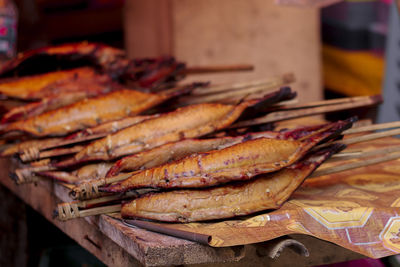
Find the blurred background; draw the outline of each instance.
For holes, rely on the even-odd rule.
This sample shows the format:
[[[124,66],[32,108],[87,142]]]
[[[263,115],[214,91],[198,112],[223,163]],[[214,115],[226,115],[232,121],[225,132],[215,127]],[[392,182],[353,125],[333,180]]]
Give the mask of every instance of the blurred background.
[[[115,46],[125,48],[130,57],[156,56],[170,54],[189,64],[198,65],[249,63],[256,67],[253,73],[225,75],[211,75],[207,78],[217,82],[266,77],[287,72],[295,72],[297,79],[294,89],[301,91],[300,100],[312,100],[321,99],[325,93],[329,96],[333,94],[351,96],[376,94],[381,92],[384,73],[385,42],[387,38],[389,26],[390,1],[377,0],[359,1],[289,0],[276,2],[260,0],[237,1],[225,0],[216,1],[166,0],[129,1],[117,0],[15,0],[19,15],[17,50],[21,51],[45,45],[84,40],[103,42]]]

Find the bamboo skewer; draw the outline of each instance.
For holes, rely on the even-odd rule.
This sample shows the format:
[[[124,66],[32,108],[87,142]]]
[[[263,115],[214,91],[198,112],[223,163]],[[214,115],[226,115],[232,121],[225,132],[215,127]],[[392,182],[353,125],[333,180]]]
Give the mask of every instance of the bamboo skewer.
[[[366,97],[356,101],[348,103],[332,104],[332,105],[312,107],[303,109],[296,110],[278,111],[270,113],[265,116],[254,119],[239,122],[227,128],[238,128],[251,126],[256,125],[263,124],[302,117],[326,113],[336,111],[350,109],[358,107],[362,107],[367,106],[378,104],[381,100],[381,96],[379,94],[378,96]]]
[[[110,206],[98,207],[85,210],[79,210],[79,208],[77,204],[71,203],[64,203],[59,205],[55,213],[57,214],[55,214],[60,220],[65,221],[70,219],[83,217],[95,215],[111,213],[118,212],[121,210],[121,204],[112,205]]]
[[[51,150],[45,151],[41,151],[35,147],[31,147],[31,148],[24,151],[24,153],[20,154],[20,159],[24,162],[34,161],[37,160],[47,158],[60,156],[65,155],[73,154],[78,152],[84,148],[84,146],[78,146],[80,145],[68,148],[58,148]]]
[[[248,71],[252,71],[254,70],[254,66],[249,64],[240,64],[236,65],[223,65],[217,66],[219,65],[213,66],[197,66],[187,67],[187,68],[180,71],[180,74],[186,75],[193,74],[203,74],[216,73],[227,72]]]
[[[139,171],[133,171],[135,172],[124,173],[116,176],[103,178],[101,179],[85,181],[80,184],[72,189],[70,193],[70,196],[74,199],[85,200],[95,198],[101,196],[103,193],[99,191],[99,187],[105,185],[106,185],[124,180],[128,178],[134,174],[138,172]]]
[[[72,203],[77,204],[78,208],[83,209],[89,208],[99,204],[108,203],[115,201],[120,201],[125,199],[132,198],[136,197],[146,192],[151,191],[155,191],[150,189],[149,190],[142,191],[144,190],[132,191],[126,192],[125,194],[121,195],[110,195],[99,198],[92,199],[88,200],[71,202]]]
[[[360,151],[345,151],[332,155],[332,157],[326,161],[329,162],[335,162],[340,161],[353,159],[353,158],[362,154],[362,152]]]
[[[400,121],[394,121],[396,122],[392,122],[386,123],[376,124],[360,127],[352,128],[345,131],[344,130],[344,134],[351,134],[363,132],[368,131],[380,130],[392,128],[396,128],[400,127]]]
[[[184,105],[189,105],[202,103],[209,102],[226,101],[233,98],[242,98],[245,96],[260,92],[265,92],[265,94],[270,92],[277,87],[263,86],[260,86],[256,87],[252,87],[246,88],[239,90],[219,94],[215,94],[203,96],[197,96],[193,97],[193,96],[182,97],[180,101],[181,102],[186,104]]]
[[[391,153],[382,157],[368,159],[364,159],[361,161],[354,162],[346,164],[340,165],[334,167],[321,169],[314,172],[309,178],[313,178],[330,174],[336,173],[353,169],[367,166],[393,160],[400,158],[400,147],[394,147],[384,149],[372,151],[364,153],[363,158],[369,156],[374,156]],[[355,157],[352,159],[360,158],[362,157]]]
[[[140,190],[130,191],[122,195],[111,195],[99,198],[89,200],[69,202],[63,203],[58,204],[57,209],[55,213],[60,220],[67,220],[80,217],[95,215],[114,212],[118,212],[118,206],[121,201],[135,198],[141,195],[146,193],[156,191],[153,189],[138,189]],[[100,209],[93,206],[106,205],[107,208],[108,209]],[[112,206],[107,205],[107,204],[118,202],[119,203]]]
[[[213,94],[218,94],[223,93],[229,91],[229,92],[239,90],[246,88],[255,87],[265,86],[269,86],[273,88],[281,86],[286,85],[295,81],[295,77],[292,73],[288,73],[280,76],[275,76],[265,80],[254,81],[246,82],[232,83],[220,85],[212,85],[208,87],[196,88],[190,93],[194,96],[197,96]]]
[[[337,141],[335,142],[342,143],[348,145],[356,143],[368,141],[386,137],[392,136],[400,134],[400,129],[396,129],[392,130],[382,132],[374,133],[373,133],[356,137],[352,138],[345,139],[343,140]]]
[[[349,97],[334,99],[318,101],[306,103],[302,103],[294,105],[289,105],[280,107],[280,110],[291,110],[309,108],[313,107],[326,106],[339,104],[352,103],[365,100],[366,99],[370,98],[370,96],[359,96],[355,97]]]

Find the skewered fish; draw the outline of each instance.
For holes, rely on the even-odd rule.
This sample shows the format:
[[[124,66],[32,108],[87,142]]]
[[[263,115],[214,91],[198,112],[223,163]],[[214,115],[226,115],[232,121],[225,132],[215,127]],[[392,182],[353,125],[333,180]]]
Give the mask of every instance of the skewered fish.
[[[83,100],[74,104],[65,107],[50,111],[34,117],[12,123],[6,126],[2,133],[17,131],[40,137],[47,136],[56,136],[65,135],[72,132],[122,118],[126,116],[132,116],[140,113],[172,97],[192,90],[194,86],[184,86],[184,87],[167,90],[157,94],[148,93],[144,93],[137,91],[124,89],[116,91],[97,97]]]
[[[313,133],[299,140],[290,140],[265,138],[263,137],[256,139],[243,142],[220,150],[216,150],[192,155],[181,160],[142,171],[119,183],[101,189],[102,191],[109,192],[124,192],[131,189],[152,187],[150,188],[193,188],[213,186],[237,180],[247,180],[259,174],[273,172],[293,164],[300,159],[316,145],[333,137],[337,137],[341,132],[351,127],[352,121],[340,121],[328,125]]]
[[[97,160],[111,160],[122,156],[136,153],[156,147],[167,143],[189,138],[199,137],[224,128],[233,123],[243,112],[249,106],[259,103],[261,100],[249,100],[236,105],[229,105],[213,103],[204,103],[180,108],[172,112],[163,114],[156,118],[150,119],[138,124],[132,126],[90,144],[83,150],[70,159],[57,164],[58,167],[64,167],[73,165],[83,162]],[[272,99],[279,101],[275,96],[281,93],[280,90],[269,95],[261,101],[268,102]],[[288,92],[291,97],[291,92]]]
[[[44,47],[32,50],[19,54],[16,58],[9,61],[0,69],[0,77],[8,77],[17,75],[22,76],[29,75],[57,70],[61,68],[66,69],[81,66],[91,66],[115,79],[128,80],[138,86],[148,88],[158,86],[164,82],[173,82],[179,79],[180,73],[185,68],[185,64],[178,62],[172,57],[146,58],[130,60],[126,58],[124,51],[103,44],[83,42],[81,43],[72,43],[55,46]]]
[[[128,61],[123,50],[118,49],[108,46],[102,44],[82,42],[80,43],[72,43],[46,47],[30,50],[20,54],[15,58],[7,62],[0,70],[0,77],[7,77],[17,75],[21,76],[34,73],[41,73],[55,70],[61,67],[68,68],[85,65],[91,65],[99,68],[105,72],[113,73],[114,72],[119,72],[127,66]]]
[[[54,179],[63,182],[70,184],[78,184],[84,180],[104,178],[107,172],[112,165],[112,163],[101,162],[103,163],[86,165],[76,170],[70,172],[60,171],[47,171],[38,173],[38,175]]]
[[[237,216],[247,215],[260,211],[279,208],[315,169],[328,158],[333,154],[343,149],[346,146],[339,144],[335,144],[313,153],[301,161],[277,172],[266,174],[249,181],[200,190],[180,190],[158,193],[150,193],[122,205],[121,214],[123,218],[140,218],[172,222],[189,222],[229,218]]]
[[[9,98],[13,98],[27,100],[36,100],[56,94],[60,93],[60,90],[54,92],[59,85],[65,83],[73,83],[80,80],[98,80],[106,82],[108,80],[107,76],[97,74],[94,69],[85,67],[61,71],[56,71],[44,74],[15,78],[5,79],[0,82],[0,98],[4,99]]]
[[[290,130],[286,130],[278,132],[270,131],[254,133],[249,133],[241,136],[231,137],[223,137],[207,139],[187,139],[176,142],[169,143],[161,146],[125,157],[117,161],[110,169],[106,176],[107,177],[115,176],[124,171],[135,171],[141,169],[146,169],[161,165],[162,164],[181,159],[194,153],[206,152],[213,150],[218,150],[246,141],[264,137],[264,138],[283,139],[291,139],[295,140],[305,136],[309,135],[313,132],[319,130],[326,125],[317,125],[319,126],[305,127]]]
[[[106,75],[100,76],[88,79],[80,79],[70,80],[61,83],[57,82],[48,86],[39,92],[35,97],[41,97],[40,101],[30,103],[12,109],[5,114],[2,119],[2,123],[7,123],[18,120],[28,118],[42,114],[42,113],[72,104],[84,99],[101,95],[110,92],[119,88],[115,83],[114,85]]]
[[[26,154],[32,154],[32,150],[37,151],[33,154],[39,153],[41,150],[78,143],[100,138],[140,122],[158,115],[147,115],[145,116],[139,116],[127,117],[122,119],[101,124],[97,126],[85,129],[78,132],[72,134],[66,137],[58,137],[42,139],[35,139],[29,140],[19,143],[8,145],[0,152],[0,156],[9,156],[15,154],[20,153],[22,158]],[[28,157],[32,160],[36,160],[38,158],[32,157]]]

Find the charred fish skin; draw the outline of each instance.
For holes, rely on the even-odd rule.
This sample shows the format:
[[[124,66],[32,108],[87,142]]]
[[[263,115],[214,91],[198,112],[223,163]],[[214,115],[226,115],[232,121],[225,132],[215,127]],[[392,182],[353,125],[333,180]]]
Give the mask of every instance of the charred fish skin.
[[[316,168],[332,155],[345,148],[343,144],[334,144],[334,145],[324,148],[316,153],[307,157],[300,162],[277,172],[266,174],[249,181],[217,187],[200,190],[180,190],[158,193],[150,193],[126,203],[122,205],[121,214],[123,218],[135,218],[169,222],[191,222],[224,219],[246,215],[265,210],[278,209]]]
[[[142,188],[190,188],[207,187],[229,182],[235,180],[245,180],[250,179],[258,174],[276,171],[292,164],[303,157],[312,147],[331,136],[334,136],[348,127],[349,122],[337,122],[329,125],[324,128],[322,132],[317,131],[311,134],[307,139],[303,141],[262,138],[247,141],[219,150],[210,151],[206,153],[195,154],[178,161],[166,164],[146,170],[142,171],[119,183],[103,188],[102,191],[109,192],[124,192],[131,189]]]
[[[91,65],[104,71],[112,73],[119,70],[127,67],[128,62],[125,58],[125,54],[123,50],[97,43],[79,42],[81,43],[71,43],[54,46],[44,47],[27,51],[19,54],[17,57],[7,62],[0,70],[0,77],[8,77],[17,75],[22,76],[29,75],[33,73],[41,73],[51,71],[55,69],[64,68],[69,68],[84,65]]]
[[[107,74],[115,80],[128,81],[134,82],[135,86],[146,88],[160,87],[162,83],[173,83],[180,79],[180,74],[182,70],[186,68],[185,64],[177,61],[172,57],[146,58],[130,60],[126,58],[126,54],[123,50],[98,43],[79,42],[81,43],[71,43],[54,46],[44,47],[20,53],[17,57],[7,62],[0,70],[0,77],[24,76],[52,71],[60,69],[69,69],[82,66],[90,66],[97,69],[99,72]]]

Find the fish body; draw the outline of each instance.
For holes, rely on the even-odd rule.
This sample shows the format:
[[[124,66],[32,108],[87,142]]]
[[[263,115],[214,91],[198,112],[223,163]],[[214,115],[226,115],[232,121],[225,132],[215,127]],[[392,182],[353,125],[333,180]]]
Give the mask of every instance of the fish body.
[[[278,209],[318,166],[333,154],[345,148],[345,145],[337,144],[321,150],[314,154],[309,156],[298,163],[277,172],[262,175],[253,180],[211,188],[190,190],[179,190],[157,193],[150,193],[126,203],[122,205],[121,214],[123,218],[139,218],[170,222],[190,222],[230,218],[238,216],[246,215],[265,210]]]
[[[131,189],[151,187],[152,188],[196,188],[213,186],[237,180],[246,180],[263,173],[273,172],[288,166],[299,160],[316,145],[336,135],[350,126],[352,122],[340,121],[328,125],[318,130],[301,140],[261,138],[246,141],[223,149],[210,151],[205,153],[194,154],[178,161],[169,163],[136,173],[126,180],[102,189],[107,192],[124,192]]]

